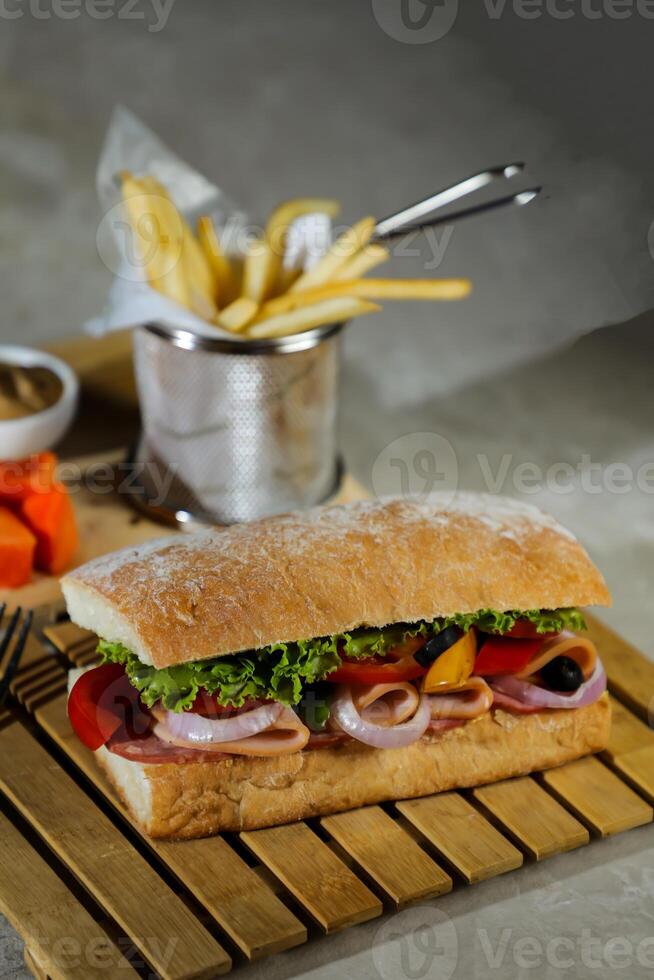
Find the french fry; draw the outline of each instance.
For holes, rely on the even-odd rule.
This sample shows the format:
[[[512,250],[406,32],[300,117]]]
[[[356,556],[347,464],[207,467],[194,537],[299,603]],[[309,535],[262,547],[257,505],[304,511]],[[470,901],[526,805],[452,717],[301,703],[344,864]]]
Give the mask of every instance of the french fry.
[[[334,277],[334,281],[349,280],[354,280],[364,276],[367,272],[390,259],[390,253],[387,248],[379,244],[372,243],[363,248],[360,252],[351,259],[339,270]]]
[[[230,255],[229,260],[232,273],[234,291],[231,297],[230,302],[242,295],[242,289],[244,276],[245,258],[242,254],[238,255]]]
[[[161,197],[156,189],[150,183],[125,174],[122,181],[122,194],[131,228],[134,234],[134,245],[143,263],[147,279],[153,288],[183,306],[190,307],[190,292],[186,279],[183,261],[183,230],[180,216],[169,200]]]
[[[367,245],[374,232],[376,221],[371,217],[366,217],[357,222],[334,242],[326,253],[314,267],[303,274],[291,287],[291,292],[302,292],[321,285],[330,280],[362,249]]]
[[[413,300],[437,300],[450,301],[463,299],[470,294],[472,287],[470,280],[465,278],[419,279],[386,279],[371,278],[359,280],[353,283],[354,295],[368,299]],[[338,284],[344,289],[349,289],[346,282]]]
[[[333,281],[319,287],[300,293],[289,292],[266,302],[261,308],[255,322],[261,322],[268,317],[277,315],[331,298],[345,296],[371,300],[389,299],[394,300],[455,300],[462,299],[470,293],[471,283],[466,279],[436,279],[432,280],[394,279],[375,279],[371,278],[346,281]]]
[[[336,217],[340,210],[340,204],[336,200],[317,198],[297,198],[283,202],[271,213],[265,228],[265,238],[270,248],[268,260],[269,268],[267,274],[267,281],[272,291],[281,278],[280,288],[276,292],[283,293],[287,287],[287,277],[283,276],[283,261],[286,248],[287,235],[290,225],[300,217],[310,214],[319,213],[325,214],[332,218]]]
[[[186,278],[189,286],[191,307],[196,314],[211,322],[216,314],[218,309],[216,301],[217,290],[215,276],[199,244],[188,225],[184,224],[183,249],[183,259]]]
[[[243,296],[238,298],[220,312],[214,321],[224,329],[234,332],[241,332],[255,317],[259,308],[258,304],[253,300]]]
[[[142,185],[147,189],[159,207],[160,221],[164,219],[165,215],[175,214],[181,227],[181,247],[185,278],[188,286],[190,307],[199,317],[212,321],[217,311],[216,300],[216,283],[214,271],[187,222],[178,210],[165,187],[153,177],[147,176],[141,179]]]
[[[198,240],[203,251],[213,270],[215,278],[217,304],[222,307],[228,305],[236,296],[238,292],[234,270],[230,261],[222,248],[219,238],[212,220],[209,216],[203,216],[198,219],[197,230]]]
[[[254,301],[258,304],[262,302],[266,296],[271,283],[270,277],[272,269],[271,259],[272,253],[268,242],[264,239],[256,239],[250,243],[245,259],[242,288],[241,289],[242,295]]]
[[[338,323],[353,317],[375,312],[381,309],[378,305],[352,297],[334,297],[329,299],[270,317],[251,326],[247,332],[247,336],[258,339],[291,335],[323,325],[333,323]]]
[[[276,282],[273,286],[272,292],[272,296],[282,296],[287,292],[302,273],[301,268],[282,267],[278,275]]]
[[[192,274],[201,292],[214,299],[216,286],[214,273],[201,247],[189,226],[184,221],[183,226],[183,239],[185,263],[187,268]]]
[[[289,226],[300,217],[308,214],[321,213],[333,218],[337,216],[340,210],[340,204],[337,200],[318,198],[296,198],[283,202],[277,206],[271,214],[266,224],[265,233],[266,237],[273,248],[279,256],[283,257],[286,236]]]
[[[146,176],[138,180],[131,178],[124,180],[123,187],[129,192],[129,181],[144,194],[159,234],[156,261],[164,272],[160,275],[156,265],[151,265],[148,275],[153,286],[178,302],[182,303],[204,319],[212,320],[217,310],[214,297],[215,285],[213,272],[190,228],[178,211],[166,189],[154,177]]]

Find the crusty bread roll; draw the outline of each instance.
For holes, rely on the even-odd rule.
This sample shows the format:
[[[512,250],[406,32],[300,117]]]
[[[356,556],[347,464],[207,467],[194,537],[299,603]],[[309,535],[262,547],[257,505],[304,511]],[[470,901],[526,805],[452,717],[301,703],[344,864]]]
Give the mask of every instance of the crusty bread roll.
[[[491,608],[502,611],[607,604],[611,601],[603,578],[583,548],[567,530],[535,507],[498,496],[465,494],[435,494],[426,499],[371,500],[280,516],[244,525],[172,537],[96,559],[65,577],[62,584],[71,619],[110,641],[123,643],[145,663],[161,668],[187,661],[260,648],[272,643],[340,633],[364,625],[375,627]]]
[[[594,704],[578,709],[546,710],[530,715],[515,715],[496,709],[478,719],[444,733],[425,737],[404,749],[375,749],[356,742],[271,758],[235,757],[214,762],[148,765],[126,760],[102,747],[96,756],[144,832],[155,838],[189,839],[222,832],[261,828],[383,801],[421,796],[450,789],[474,786],[559,765],[606,747],[609,738],[610,708],[607,694]]]

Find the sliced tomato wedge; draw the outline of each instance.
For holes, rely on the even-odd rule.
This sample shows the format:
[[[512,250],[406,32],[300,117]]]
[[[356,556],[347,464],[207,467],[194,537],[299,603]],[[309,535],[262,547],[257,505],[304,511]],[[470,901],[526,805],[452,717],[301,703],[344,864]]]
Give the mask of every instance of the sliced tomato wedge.
[[[327,675],[326,680],[336,683],[367,685],[381,683],[410,681],[426,674],[428,668],[421,666],[415,659],[414,655],[426,642],[423,637],[408,638],[404,643],[390,649],[384,657],[375,655],[367,658],[351,658],[343,657],[341,667]]]
[[[74,684],[68,700],[68,715],[75,733],[86,746],[94,751],[104,745],[121,727],[136,737],[142,736],[151,724],[150,716],[142,706],[137,692],[130,682],[122,665],[109,663],[98,666],[82,674]]]
[[[508,633],[502,634],[503,637],[508,637],[516,639],[545,639],[556,635],[556,632],[538,633],[535,624],[526,619],[519,619]]]
[[[209,718],[221,718],[234,717],[255,709],[266,703],[271,703],[267,700],[254,700],[246,699],[241,707],[237,708],[219,704],[215,695],[212,695],[205,691],[201,691],[197,696],[192,706],[186,710],[203,716]]]
[[[523,670],[542,645],[545,638],[542,634],[538,639],[515,639],[508,636],[490,636],[484,640],[483,644],[476,658],[473,674],[484,677],[504,674],[514,674]]]

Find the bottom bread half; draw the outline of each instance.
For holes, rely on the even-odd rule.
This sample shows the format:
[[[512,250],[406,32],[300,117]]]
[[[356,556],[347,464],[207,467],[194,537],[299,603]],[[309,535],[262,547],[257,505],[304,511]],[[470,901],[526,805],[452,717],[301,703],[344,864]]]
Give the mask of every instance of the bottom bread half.
[[[190,839],[217,833],[267,827],[383,801],[422,796],[446,790],[475,786],[559,765],[607,747],[610,728],[610,705],[606,694],[594,704],[576,709],[548,710],[528,715],[513,715],[499,709],[440,735],[426,736],[408,747],[396,749],[373,749],[355,741],[273,758],[239,757],[187,764],[145,764],[129,761],[102,748],[95,755],[145,833],[156,838]]]

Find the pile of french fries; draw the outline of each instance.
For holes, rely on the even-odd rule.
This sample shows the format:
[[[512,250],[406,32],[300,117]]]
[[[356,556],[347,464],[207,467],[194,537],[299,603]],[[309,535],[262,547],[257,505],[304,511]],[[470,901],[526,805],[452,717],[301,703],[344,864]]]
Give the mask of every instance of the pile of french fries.
[[[311,269],[288,268],[285,258],[289,228],[300,216],[320,213],[332,219],[339,213],[339,202],[327,199],[299,198],[282,203],[271,213],[261,237],[251,240],[245,256],[228,256],[222,247],[219,236],[210,216],[200,217],[195,233],[173,202],[163,185],[150,176],[138,177],[125,172],[121,176],[122,193],[134,239],[151,287],[210,323],[247,338],[282,337],[380,310],[375,300],[458,300],[468,295],[472,286],[468,279],[395,279],[363,278],[365,274],[390,258],[389,249],[373,241],[375,218],[364,217],[338,237]]]

